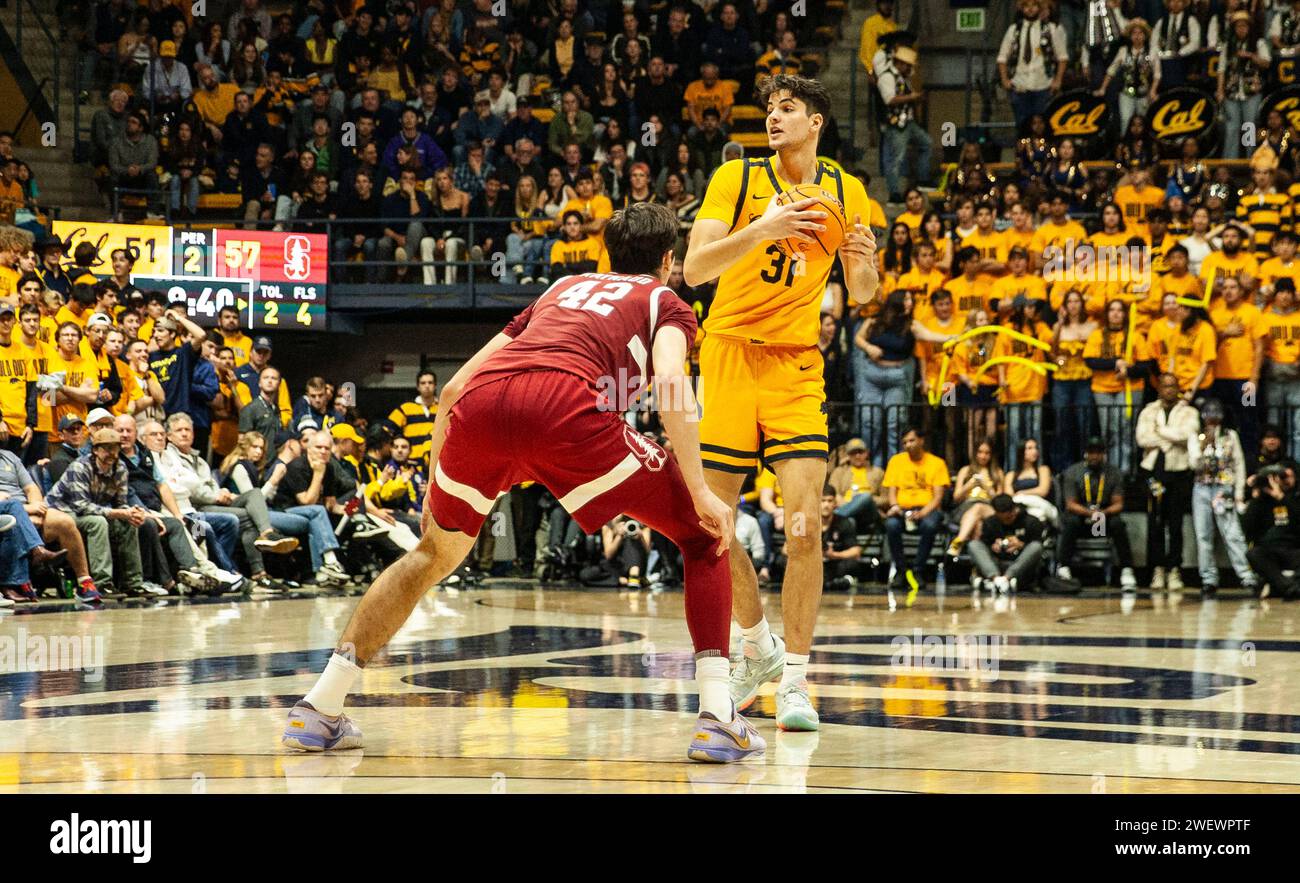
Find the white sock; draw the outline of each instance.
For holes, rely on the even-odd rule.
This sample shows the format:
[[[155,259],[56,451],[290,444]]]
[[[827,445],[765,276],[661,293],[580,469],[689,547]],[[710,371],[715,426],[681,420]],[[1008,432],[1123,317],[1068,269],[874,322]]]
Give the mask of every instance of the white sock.
[[[807,664],[810,655],[787,652],[785,656],[785,664],[781,681],[781,687],[792,685],[801,684],[806,681]]]
[[[338,566],[339,564],[335,551],[333,549],[324,551],[322,557],[325,564]]]
[[[699,708],[701,712],[708,712],[724,723],[732,721],[732,704],[728,688],[729,674],[729,661],[725,656],[715,655],[696,655],[696,685],[699,697]]]
[[[743,640],[743,654],[749,658],[758,659],[769,654],[775,646],[766,618],[762,617],[757,624],[751,627],[741,629]]]
[[[317,711],[329,716],[336,716],[342,713],[345,699],[361,669],[344,656],[334,653],[316,684],[305,698]]]

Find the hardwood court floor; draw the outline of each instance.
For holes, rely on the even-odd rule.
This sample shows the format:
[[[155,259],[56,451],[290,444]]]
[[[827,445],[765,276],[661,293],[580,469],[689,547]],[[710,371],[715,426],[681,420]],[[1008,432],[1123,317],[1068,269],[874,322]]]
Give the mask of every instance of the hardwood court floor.
[[[95,612],[65,608],[0,616],[0,792],[873,792],[1299,792],[1300,783],[1300,603],[1143,594],[1127,612],[1116,594],[1079,598],[1020,597],[1003,606],[962,593],[891,611],[882,594],[826,595],[809,677],[824,726],[818,734],[777,733],[771,684],[750,712],[769,744],[763,760],[723,767],[694,764],[683,758],[694,720],[693,663],[680,594],[568,590],[507,583],[488,589],[430,592],[388,650],[367,668],[348,707],[368,739],[364,750],[328,755],[287,754],[277,743],[287,708],[313,684],[357,599],[338,595],[114,607]],[[72,635],[104,649],[104,671],[25,671],[12,647],[53,648]],[[967,656],[927,646],[966,635]],[[769,617],[780,632],[777,597],[767,596]]]

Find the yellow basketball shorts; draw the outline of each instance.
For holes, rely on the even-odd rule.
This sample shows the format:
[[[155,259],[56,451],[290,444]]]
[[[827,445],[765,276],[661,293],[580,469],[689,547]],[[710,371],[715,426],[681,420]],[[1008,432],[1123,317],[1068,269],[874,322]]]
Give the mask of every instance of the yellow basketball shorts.
[[[702,341],[700,355],[701,450],[704,467],[739,474],[753,471],[760,456],[767,463],[794,458],[828,458],[828,427],[821,352],[815,347],[783,347],[753,344],[738,339],[709,335]]]

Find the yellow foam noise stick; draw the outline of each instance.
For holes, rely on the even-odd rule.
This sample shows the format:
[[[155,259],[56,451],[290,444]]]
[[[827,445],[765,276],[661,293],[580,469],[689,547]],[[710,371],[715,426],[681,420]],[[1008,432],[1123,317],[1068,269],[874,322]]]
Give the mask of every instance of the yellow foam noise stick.
[[[931,407],[938,406],[947,377],[951,358],[949,352],[945,351],[943,354],[937,381],[931,388],[928,395],[929,403]]]
[[[986,325],[968,330],[943,344],[944,351],[950,351],[958,344],[970,338],[984,334],[998,334],[1008,336],[1013,339],[1046,351],[1050,351],[1050,344],[1000,325]]]
[[[984,363],[976,373],[977,378],[991,368],[1001,364],[1019,364],[1031,369],[1042,375],[1059,370],[1057,365],[1044,362],[1037,362],[1018,356],[1000,356],[991,359]]]
[[[1126,337],[1125,358],[1126,365],[1131,363],[1135,335],[1136,317],[1136,311],[1135,304],[1129,304],[1129,313],[1128,332]],[[1132,387],[1126,374],[1125,381],[1125,397],[1126,419],[1132,419]]]

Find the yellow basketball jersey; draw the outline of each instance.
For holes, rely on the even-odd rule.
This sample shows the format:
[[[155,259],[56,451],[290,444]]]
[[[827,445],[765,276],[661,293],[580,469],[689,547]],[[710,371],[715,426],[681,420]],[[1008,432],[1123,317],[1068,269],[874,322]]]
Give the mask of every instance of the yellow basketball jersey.
[[[722,273],[704,328],[705,332],[771,345],[808,347],[816,344],[820,331],[820,307],[836,254],[814,256],[803,262],[790,261],[772,241],[755,249]],[[696,220],[715,219],[729,225],[728,235],[761,218],[773,196],[791,187],[776,174],[774,157],[731,160],[715,171]],[[869,224],[869,208],[866,192],[858,179],[819,159],[814,181],[843,204],[847,223],[851,225],[856,215]],[[837,223],[828,217],[828,225]]]

